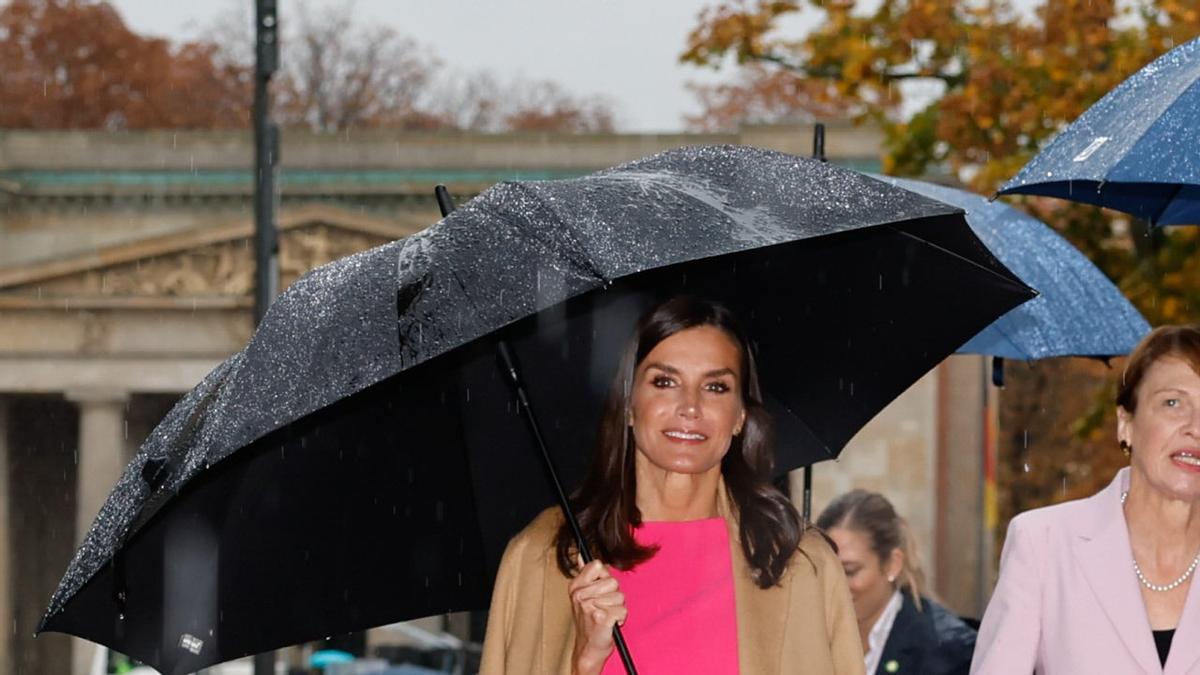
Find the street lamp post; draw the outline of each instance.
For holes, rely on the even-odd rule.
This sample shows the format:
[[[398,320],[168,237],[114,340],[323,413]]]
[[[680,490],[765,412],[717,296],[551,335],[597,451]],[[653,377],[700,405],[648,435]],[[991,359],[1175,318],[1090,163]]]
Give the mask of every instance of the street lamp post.
[[[270,100],[268,87],[272,76],[278,68],[279,56],[277,0],[256,0],[256,47],[255,92],[253,115],[255,146],[255,256],[256,261],[255,322],[260,322],[277,293],[278,277],[278,243],[275,222],[277,199],[275,176],[279,155],[279,128],[270,121]]]
[[[278,241],[275,221],[276,199],[275,171],[279,156],[279,130],[270,120],[269,82],[278,67],[279,56],[277,0],[256,0],[255,25],[256,42],[255,87],[253,115],[255,150],[255,265],[256,269],[255,300],[255,323],[261,322],[270,304],[277,294],[278,278]],[[254,675],[275,675],[275,651],[255,655],[254,660]]]

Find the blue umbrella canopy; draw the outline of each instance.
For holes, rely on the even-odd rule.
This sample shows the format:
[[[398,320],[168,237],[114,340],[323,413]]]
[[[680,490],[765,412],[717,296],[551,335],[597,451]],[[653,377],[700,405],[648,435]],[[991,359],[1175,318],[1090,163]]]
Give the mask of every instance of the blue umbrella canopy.
[[[1166,53],[1121,83],[1064,130],[1000,190],[999,194],[1026,194],[1058,197],[1120,210],[1157,225],[1200,223],[1200,37]]]
[[[896,186],[964,209],[969,226],[993,254],[1027,284],[1039,290],[1040,295],[1003,315],[958,349],[958,353],[981,354],[1009,359],[1030,360],[1061,356],[1107,357],[1128,353],[1150,329],[1148,323],[1108,278],[1079,251],[1046,224],[1012,207],[966,191],[915,180],[880,176],[881,180]]]

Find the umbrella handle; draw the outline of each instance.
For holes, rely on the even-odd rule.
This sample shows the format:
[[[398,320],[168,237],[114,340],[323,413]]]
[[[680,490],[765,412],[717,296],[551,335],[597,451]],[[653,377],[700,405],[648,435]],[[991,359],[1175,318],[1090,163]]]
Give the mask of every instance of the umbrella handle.
[[[503,368],[517,396],[520,408],[524,411],[526,420],[529,426],[551,480],[560,508],[571,528],[579,549],[580,554],[586,564],[593,559],[576,517],[571,508],[568,499],[534,416],[513,354],[506,341],[502,340],[497,343],[497,349]],[[619,625],[613,627],[613,636],[616,648],[628,675],[638,675]]]

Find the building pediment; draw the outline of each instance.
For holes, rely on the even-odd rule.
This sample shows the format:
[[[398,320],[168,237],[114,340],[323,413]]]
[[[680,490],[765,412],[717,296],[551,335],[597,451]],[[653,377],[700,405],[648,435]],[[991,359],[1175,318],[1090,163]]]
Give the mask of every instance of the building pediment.
[[[224,226],[185,231],[102,248],[85,254],[0,269],[0,308],[171,307],[251,307],[254,284],[254,223],[248,220]],[[280,283],[282,289],[308,270],[331,261],[412,233],[411,229],[397,223],[324,205],[311,205],[284,212],[278,219]]]

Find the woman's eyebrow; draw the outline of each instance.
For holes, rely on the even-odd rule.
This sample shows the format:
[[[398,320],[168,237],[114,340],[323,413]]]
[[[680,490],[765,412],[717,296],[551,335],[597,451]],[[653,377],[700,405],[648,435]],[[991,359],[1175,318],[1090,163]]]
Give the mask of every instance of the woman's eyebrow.
[[[1150,392],[1151,395],[1155,395],[1165,393],[1175,393],[1180,394],[1187,393],[1186,389],[1182,387],[1170,386],[1164,386],[1166,387],[1161,387]]]
[[[664,363],[652,362],[645,365],[646,370],[654,369],[659,370],[672,375],[678,375],[682,372],[679,369]],[[718,377],[728,375],[736,378],[737,374],[732,368],[724,367],[725,368],[714,369],[703,374],[703,377],[708,378]]]

